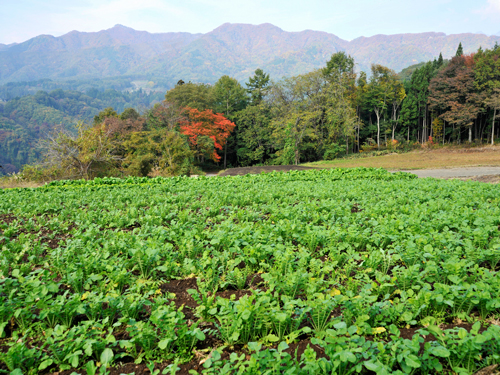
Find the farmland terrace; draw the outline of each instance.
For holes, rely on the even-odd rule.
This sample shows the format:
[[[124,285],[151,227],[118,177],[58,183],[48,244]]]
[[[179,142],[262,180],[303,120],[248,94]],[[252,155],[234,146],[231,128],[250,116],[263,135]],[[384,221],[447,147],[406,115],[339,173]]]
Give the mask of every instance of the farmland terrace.
[[[214,178],[200,177],[101,179],[90,181],[56,181],[39,188],[0,189],[0,373],[23,374],[230,374],[275,374],[388,373],[405,374],[471,373],[500,363],[500,185],[458,180],[419,179],[413,174],[366,168],[306,170]]]

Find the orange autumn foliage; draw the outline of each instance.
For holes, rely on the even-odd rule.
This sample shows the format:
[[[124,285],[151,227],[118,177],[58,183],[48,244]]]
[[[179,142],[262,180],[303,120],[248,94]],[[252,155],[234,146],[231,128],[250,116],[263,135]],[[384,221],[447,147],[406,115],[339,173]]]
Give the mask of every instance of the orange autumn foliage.
[[[199,136],[205,136],[211,138],[214,143],[214,148],[211,157],[214,161],[218,162],[221,158],[217,153],[217,149],[222,150],[228,138],[235,126],[234,123],[225,118],[223,114],[219,113],[214,114],[212,110],[208,109],[203,111],[200,111],[194,108],[187,107],[183,110],[187,118],[181,121],[180,127],[182,134],[187,135],[190,143],[193,148],[197,149]]]

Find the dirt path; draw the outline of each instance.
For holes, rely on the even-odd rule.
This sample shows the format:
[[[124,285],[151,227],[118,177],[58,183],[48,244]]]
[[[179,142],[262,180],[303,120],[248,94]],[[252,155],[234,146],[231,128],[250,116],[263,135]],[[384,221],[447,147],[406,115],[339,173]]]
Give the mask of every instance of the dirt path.
[[[464,167],[460,168],[438,169],[412,170],[404,170],[402,171],[412,173],[421,178],[430,177],[448,179],[453,178],[468,179],[491,182],[490,180],[496,180],[500,179],[500,167],[496,166],[489,167]]]

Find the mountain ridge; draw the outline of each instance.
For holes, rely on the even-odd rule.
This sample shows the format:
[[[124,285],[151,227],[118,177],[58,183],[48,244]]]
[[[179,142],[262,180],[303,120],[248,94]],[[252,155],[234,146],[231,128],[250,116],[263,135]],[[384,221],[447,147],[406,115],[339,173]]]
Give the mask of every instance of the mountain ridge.
[[[441,32],[411,33],[387,35],[381,34],[368,37],[359,37],[350,41],[344,40],[333,34],[321,31],[309,30],[289,32],[269,23],[257,25],[233,23],[226,23],[203,35],[184,32],[152,33],[137,30],[118,24],[109,29],[96,32],[71,31],[61,36],[40,35],[24,42],[10,45],[0,44],[0,84],[13,81],[31,81],[45,78],[56,79],[80,79],[128,76],[162,77],[172,85],[179,80],[213,83],[222,75],[227,74],[242,81],[247,79],[255,69],[261,68],[270,73],[274,79],[303,73],[324,66],[332,53],[344,51],[354,57],[357,63],[357,70],[367,71],[372,63],[382,64],[398,71],[410,65],[435,58],[442,52],[445,58],[453,56],[459,43],[463,44],[465,53],[476,51],[479,47],[488,48],[500,41],[500,37],[469,33],[447,35]]]

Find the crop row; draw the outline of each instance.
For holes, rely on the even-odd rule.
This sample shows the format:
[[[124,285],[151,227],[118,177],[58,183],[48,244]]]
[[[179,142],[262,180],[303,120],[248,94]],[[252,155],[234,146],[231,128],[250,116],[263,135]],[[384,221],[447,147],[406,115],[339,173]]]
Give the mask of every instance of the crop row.
[[[499,319],[500,303],[500,187],[463,181],[417,180],[411,175],[370,169],[338,169],[217,178],[107,179],[88,181],[59,181],[38,189],[0,190],[0,362],[0,371],[31,374],[62,370],[106,371],[134,361],[174,373],[177,366],[205,373],[349,373],[353,372],[400,373],[440,373],[448,371],[468,373],[500,361]],[[302,354],[296,354],[290,349],[296,342],[310,344]]]

